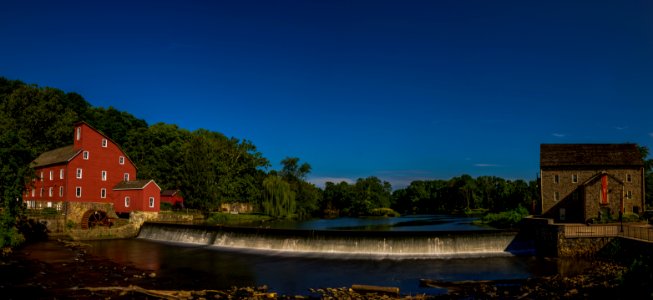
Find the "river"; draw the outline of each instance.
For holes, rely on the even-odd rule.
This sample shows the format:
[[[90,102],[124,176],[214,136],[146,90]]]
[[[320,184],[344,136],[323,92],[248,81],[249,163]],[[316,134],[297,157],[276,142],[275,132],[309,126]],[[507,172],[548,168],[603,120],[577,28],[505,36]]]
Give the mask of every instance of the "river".
[[[569,274],[581,271],[586,264],[581,261],[537,258],[531,255],[514,255],[509,252],[496,252],[492,251],[456,254],[463,244],[469,244],[468,240],[457,236],[480,236],[484,239],[495,239],[493,230],[470,224],[472,219],[446,216],[419,216],[402,218],[313,220],[307,222],[267,224],[271,231],[280,230],[285,234],[270,242],[267,231],[252,234],[248,231],[229,238],[247,242],[254,238],[265,238],[257,243],[278,243],[275,240],[284,240],[282,244],[297,247],[297,240],[306,244],[315,244],[315,233],[311,232],[310,239],[304,235],[289,237],[288,232],[294,235],[296,231],[314,230],[318,232],[331,232],[322,244],[342,243],[361,244],[358,239],[352,240],[347,237],[352,233],[369,232],[364,236],[393,240],[398,244],[404,244],[407,235],[412,239],[421,239],[426,236],[440,244],[447,244],[444,237],[454,235],[456,243],[446,255],[437,254],[424,254],[422,250],[418,250],[419,255],[401,255],[370,253],[370,249],[362,250],[368,255],[349,255],[350,248],[334,252],[332,248],[303,251],[289,251],[285,248],[262,249],[249,249],[245,247],[233,247],[220,236],[222,230],[199,229],[189,232],[186,228],[146,225],[137,239],[92,241],[89,253],[121,263],[156,272],[159,279],[175,281],[188,289],[222,289],[234,286],[257,286],[266,285],[273,291],[287,295],[307,295],[310,288],[335,287],[347,287],[353,284],[363,284],[400,287],[402,294],[437,294],[445,291],[419,287],[419,279],[431,279],[448,281],[513,279],[552,275],[558,273]],[[160,232],[167,232],[164,238],[160,238]],[[207,242],[197,237],[208,237]],[[206,233],[214,232],[212,237]]]

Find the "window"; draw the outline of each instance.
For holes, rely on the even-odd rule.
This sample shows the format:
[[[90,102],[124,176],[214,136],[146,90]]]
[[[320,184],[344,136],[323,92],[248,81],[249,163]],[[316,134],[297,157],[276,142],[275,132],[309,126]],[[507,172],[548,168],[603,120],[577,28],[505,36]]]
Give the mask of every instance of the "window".
[[[81,168],[77,168],[76,171],[76,178],[78,179],[82,179],[82,170]]]
[[[554,192],[554,201],[556,201],[556,202],[560,200],[560,196],[559,192]]]
[[[120,165],[124,165],[124,161],[125,157],[124,156],[120,156],[119,159],[119,163]]]
[[[630,191],[627,191],[626,196],[627,199],[632,199],[632,191],[628,190]]]
[[[130,203],[130,197],[126,196],[128,197],[125,197],[125,207],[129,207]]]
[[[78,142],[81,138],[81,127],[77,127],[76,130],[76,140],[78,140]]]
[[[557,183],[555,184],[559,183],[559,175],[555,174],[557,175],[554,175],[554,183]]]
[[[75,193],[77,198],[80,198],[82,195],[82,188],[78,186],[77,188],[76,186],[76,189]]]
[[[149,207],[152,208],[154,207],[154,197],[149,197]]]
[[[64,179],[64,169],[62,169],[64,168],[60,169],[59,174],[59,179]]]
[[[107,147],[107,139],[103,138],[102,141],[102,147]]]
[[[62,197],[63,197],[64,191],[64,187],[62,186],[60,186],[59,191],[59,196]]]
[[[89,158],[89,152],[87,151],[83,151],[83,158],[84,160],[88,160]]]
[[[626,179],[627,182],[632,182],[632,178],[631,174],[627,174]]]
[[[100,195],[102,199],[106,198],[106,188],[102,188],[101,191],[101,195]]]
[[[55,171],[51,170],[49,172],[49,179],[51,182],[54,178],[54,172]]]
[[[48,194],[49,197],[52,197],[53,195],[53,187],[49,187]]]
[[[124,181],[129,181],[129,173],[124,173]]]
[[[572,179],[571,177],[572,183],[577,183],[578,181],[578,175],[576,174],[572,174]]]
[[[103,171],[105,170],[101,171],[101,179],[102,181],[106,181],[107,179],[107,171]]]

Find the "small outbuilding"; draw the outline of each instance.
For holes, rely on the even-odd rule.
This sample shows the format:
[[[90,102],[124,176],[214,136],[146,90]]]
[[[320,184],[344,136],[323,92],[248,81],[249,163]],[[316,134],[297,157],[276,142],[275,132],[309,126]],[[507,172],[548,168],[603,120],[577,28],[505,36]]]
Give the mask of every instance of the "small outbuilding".
[[[162,203],[169,203],[172,207],[179,208],[183,208],[184,206],[184,200],[181,194],[180,190],[165,190],[161,192],[160,198]]]

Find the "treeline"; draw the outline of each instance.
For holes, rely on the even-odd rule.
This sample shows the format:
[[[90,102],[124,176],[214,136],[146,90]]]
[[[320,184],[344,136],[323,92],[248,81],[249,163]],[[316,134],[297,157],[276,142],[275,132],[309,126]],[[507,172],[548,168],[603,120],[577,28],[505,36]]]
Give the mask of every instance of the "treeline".
[[[249,202],[266,214],[281,218],[305,218],[313,216],[352,216],[386,214],[389,207],[402,214],[450,213],[480,208],[499,211],[522,207],[532,210],[538,199],[538,188],[535,181],[511,180],[487,176],[475,178],[465,175],[445,180],[415,181],[405,188],[393,191],[390,184],[376,177],[362,178],[353,183],[327,183],[322,190],[306,180],[312,166],[294,157],[283,159],[281,170],[269,170],[270,163],[251,141],[226,136],[221,133],[203,129],[189,131],[172,124],[159,123],[151,125],[129,113],[112,108],[93,107],[78,93],[66,93],[56,88],[42,87],[0,77],[0,189],[6,213],[18,210],[25,179],[33,175],[27,165],[40,153],[71,144],[73,125],[78,121],[85,121],[118,143],[137,166],[139,178],[153,178],[164,189],[180,189],[188,207],[208,211],[217,209],[222,202]],[[647,193],[653,192],[649,160],[647,164]]]

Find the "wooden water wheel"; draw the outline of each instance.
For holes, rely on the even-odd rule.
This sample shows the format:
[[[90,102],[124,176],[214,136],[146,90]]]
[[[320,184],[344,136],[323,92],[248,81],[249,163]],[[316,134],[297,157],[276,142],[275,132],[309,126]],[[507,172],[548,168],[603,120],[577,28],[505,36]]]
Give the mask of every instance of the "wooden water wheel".
[[[106,212],[99,210],[88,210],[83,214],[81,222],[81,229],[89,229],[95,227],[101,226],[106,227],[110,227],[112,224],[112,220],[108,217]]]

